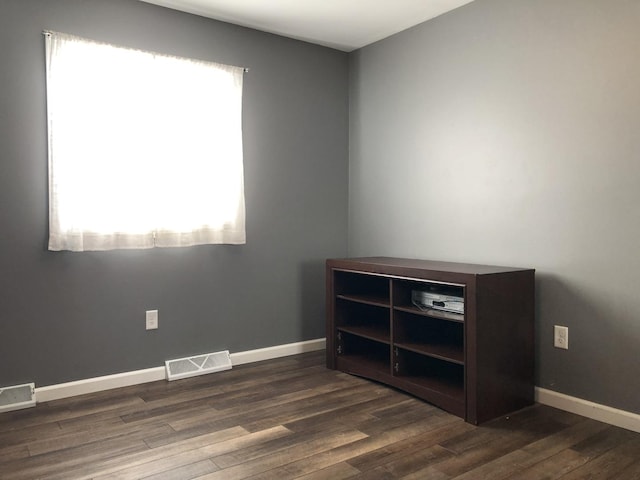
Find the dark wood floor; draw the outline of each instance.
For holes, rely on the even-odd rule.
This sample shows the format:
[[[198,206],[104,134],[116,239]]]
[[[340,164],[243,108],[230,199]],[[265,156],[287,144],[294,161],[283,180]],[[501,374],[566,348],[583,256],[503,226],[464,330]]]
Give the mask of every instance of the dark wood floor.
[[[324,352],[317,352],[237,367],[229,371],[173,382],[159,382],[40,404],[36,408],[0,414],[0,479],[8,479],[225,479],[483,479],[640,479],[640,434],[634,433],[548,407],[537,405],[477,427],[412,397],[381,385],[324,368]]]

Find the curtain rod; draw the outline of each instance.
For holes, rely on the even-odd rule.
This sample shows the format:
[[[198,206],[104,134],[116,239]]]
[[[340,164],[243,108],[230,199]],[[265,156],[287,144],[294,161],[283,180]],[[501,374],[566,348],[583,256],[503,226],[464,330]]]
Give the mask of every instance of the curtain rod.
[[[52,34],[59,33],[54,31],[48,30],[43,30],[42,33],[45,36],[51,36]],[[86,39],[96,43],[101,43],[107,45],[112,45],[107,42],[102,42],[94,40],[88,39]],[[244,73],[248,73],[251,69],[248,67],[240,67],[238,68],[242,68]],[[174,55],[167,54],[163,54],[158,52],[161,55],[172,56]],[[72,37],[76,35],[66,34],[62,34],[65,35],[72,36]],[[156,53],[156,52],[145,51],[148,53]],[[75,37],[85,39],[82,37]],[[131,48],[129,47],[122,47],[125,48]],[[214,63],[220,63],[218,62],[211,62]],[[182,57],[185,58],[189,58],[187,57]]]

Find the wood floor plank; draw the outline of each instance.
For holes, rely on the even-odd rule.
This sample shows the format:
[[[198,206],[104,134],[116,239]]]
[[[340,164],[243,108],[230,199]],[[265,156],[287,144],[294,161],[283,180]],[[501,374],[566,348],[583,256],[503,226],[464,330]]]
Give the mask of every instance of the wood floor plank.
[[[564,429],[529,444],[523,447],[521,450],[530,456],[526,462],[531,464],[539,461],[561,451],[566,448],[570,448],[608,428],[608,425],[591,419],[582,418],[579,422],[573,424]],[[527,466],[525,463],[521,466]],[[546,410],[550,410],[547,406]]]
[[[267,375],[261,378],[259,382],[246,382],[241,385],[242,389],[237,387],[233,389],[226,388],[212,399],[216,408],[223,410],[227,408],[235,407],[239,403],[249,404],[266,400],[275,393],[280,395],[301,390],[309,389],[310,386],[317,386],[317,381],[323,379],[327,382],[334,381],[341,384],[345,381],[336,377],[322,367],[315,366],[299,371],[289,371],[282,373]]]
[[[285,454],[279,451],[262,456],[256,459],[250,460],[241,464],[226,468],[212,474],[203,476],[201,480],[235,480],[247,478],[255,475],[270,471],[276,468],[302,459],[306,459],[340,446],[350,444],[367,437],[360,431],[353,430],[331,435],[301,444],[296,444],[287,450]],[[270,478],[281,478],[283,477],[273,476]],[[212,459],[216,463],[215,458]]]
[[[65,475],[70,470],[107,459],[120,457],[128,454],[148,450],[142,439],[146,435],[159,429],[167,429],[165,425],[149,428],[145,431],[110,439],[102,442],[98,442],[27,458],[23,460],[4,462],[0,463],[0,478],[9,478],[13,480],[32,480],[36,478],[52,478],[56,475],[61,474],[63,478],[74,478]]]
[[[72,399],[58,400],[54,402],[50,402],[40,405],[35,409],[28,409],[0,415],[0,432],[14,431],[23,429],[32,426],[43,425],[49,423],[53,423],[83,417],[100,412],[110,412],[110,414],[116,414],[119,410],[130,406],[138,409],[144,402],[140,397],[134,396],[127,398],[116,398],[113,402],[103,401],[96,402],[93,396],[86,396],[88,403],[85,407],[81,402],[67,405],[63,401]]]
[[[433,465],[429,465],[404,476],[399,478],[402,480],[450,480],[450,476],[436,469]]]
[[[590,465],[593,460],[615,447],[622,444],[631,439],[640,437],[640,435],[613,426],[606,426],[594,433],[579,441],[575,444],[541,461],[506,478],[513,480],[532,480],[542,478],[553,480],[561,478],[580,467]]]
[[[0,414],[0,478],[11,480],[165,479],[186,480],[190,479],[315,480],[399,480],[526,480],[557,479],[640,480],[640,434],[538,404],[477,427],[407,394],[361,378],[325,368],[325,352],[312,352],[243,366],[222,372],[173,382],[160,381],[44,403],[30,409]]]
[[[636,461],[640,456],[640,439],[631,438],[628,442],[615,446],[606,452],[584,465],[576,469],[561,477],[561,480],[577,480],[587,478],[594,480],[603,480],[614,479],[618,477],[618,473]]]
[[[285,405],[280,405],[277,410],[271,409],[271,415],[263,415],[262,412],[255,412],[246,416],[242,424],[246,428],[251,431],[267,428],[277,424],[283,424],[292,422],[325,412],[329,412],[338,408],[344,407],[360,403],[362,400],[362,393],[385,395],[389,390],[383,386],[376,386],[372,391],[371,386],[365,385],[359,385],[351,388],[347,388],[325,393],[289,403]]]
[[[414,451],[437,445],[446,440],[476,429],[477,428],[458,419],[454,420],[452,416],[448,421],[439,418],[439,423],[430,422],[429,428],[423,428],[419,431],[399,428],[394,431],[395,435],[390,436],[388,443],[383,443],[376,448],[362,453],[347,460],[352,465],[364,472],[375,469],[381,469],[386,465],[409,454]],[[384,438],[386,434],[371,438]]]
[[[353,432],[355,429],[347,425],[335,423],[330,430],[328,427],[320,431],[313,431],[297,433],[293,433],[287,437],[274,439],[257,445],[253,445],[222,455],[212,458],[215,464],[224,469],[266,456],[281,453],[284,455],[291,455],[290,449],[302,444],[306,445],[315,442],[320,444],[329,437]]]
[[[375,469],[360,473],[360,474],[354,476],[349,480],[395,480],[397,477],[382,467],[376,467]]]
[[[439,445],[434,445],[429,447],[419,449],[415,449],[406,455],[402,455],[379,466],[374,470],[377,474],[386,473],[390,474],[392,478],[401,478],[429,466],[440,463],[454,456],[453,453]],[[363,478],[369,471],[365,471],[362,476],[356,476],[355,479]]]
[[[144,476],[163,472],[176,467],[188,465],[197,462],[251,445],[291,434],[286,428],[279,426],[272,429],[254,433],[250,433],[239,427],[235,427],[222,432],[217,432],[204,436],[156,449],[152,449],[119,458],[117,461],[100,462],[83,469],[83,478],[137,479]]]
[[[430,426],[436,427],[443,423],[448,423],[452,421],[452,416],[443,411],[439,410],[416,399],[412,399],[407,407],[414,405],[420,407],[417,411],[408,407],[406,412],[398,412],[394,414],[384,415],[376,415],[376,418],[362,424],[361,430],[371,436],[375,436],[385,431],[396,428],[416,422],[420,422],[424,423],[427,419]]]
[[[351,478],[360,473],[357,469],[345,462],[341,462],[323,469],[307,474],[295,477],[296,480],[325,480],[329,479],[334,480],[343,480]]]
[[[200,411],[205,408],[211,408],[210,398],[202,398],[195,400],[186,400],[179,402],[163,403],[159,405],[157,403],[151,404],[147,404],[143,407],[139,408],[132,412],[121,415],[122,420],[126,423],[132,423],[142,421],[150,418],[153,419],[160,417],[167,417],[176,414],[183,418],[191,413],[189,412]]]
[[[590,461],[589,457],[583,456],[571,449],[566,449],[542,461],[535,464],[531,467],[518,471],[507,477],[510,480],[536,480],[543,479],[554,480],[560,478],[565,474],[572,471]]]
[[[637,438],[637,434],[629,431],[612,426],[606,428],[576,444],[572,449],[584,456],[593,458],[623,443],[631,440]]]
[[[29,443],[28,447],[30,455],[34,457],[46,453],[53,452],[93,443],[132,434],[139,433],[143,436],[146,434],[147,426],[143,425],[127,425],[122,422],[112,424],[102,425],[101,428],[97,428],[80,431],[65,432],[55,436],[48,436],[42,440],[36,440]],[[166,432],[170,431],[170,427],[161,423],[157,423],[157,427],[162,427],[159,431]]]
[[[431,420],[425,420],[386,431],[374,437],[368,437],[352,443],[340,446],[313,456],[289,463],[271,471],[252,477],[253,480],[267,480],[271,478],[293,478],[317,471],[344,461],[353,464],[350,460],[384,448],[399,442],[405,441],[409,438],[420,436],[426,432],[437,428]],[[455,430],[457,434],[464,429],[475,427],[464,423],[457,417],[449,416],[448,422],[459,426],[460,430]]]
[[[286,427],[296,432],[305,431],[320,431],[326,428],[331,428],[336,422],[336,418],[341,418],[341,424],[348,425],[355,427],[374,421],[380,418],[377,412],[385,405],[405,405],[413,400],[405,398],[399,395],[392,395],[390,390],[389,395],[379,395],[374,398],[370,399],[366,397],[360,402],[345,406],[338,407],[332,410],[320,412],[285,424]]]
[[[239,424],[251,431],[255,431],[298,420],[324,412],[330,411],[342,405],[354,404],[362,401],[359,394],[372,388],[367,386],[361,386],[354,389],[345,388],[341,385],[337,390],[332,386],[319,385],[315,390],[306,389],[298,394],[292,393],[281,396],[274,395],[270,400],[262,402],[258,405],[253,405],[249,408],[241,403],[233,407],[210,416],[206,419],[200,419],[196,422],[192,420],[181,422],[170,421],[170,426],[179,432],[186,431],[185,435],[199,434],[204,429],[210,429],[227,428],[231,425]],[[158,437],[151,446],[157,446],[168,440]],[[376,391],[381,388],[384,392],[386,387],[376,387]],[[278,405],[277,409],[272,408],[274,404]]]
[[[192,415],[187,418],[177,419],[167,418],[168,423],[176,431],[169,434],[147,439],[147,444],[152,448],[183,439],[201,435],[209,431],[227,428],[241,423],[246,428],[246,423],[258,419],[270,418],[274,403],[282,406],[296,401],[304,404],[307,399],[317,394],[333,391],[337,388],[333,385],[325,386],[323,385],[314,390],[307,389],[301,392],[282,395],[274,395],[271,400],[249,407],[241,403],[232,408],[222,411],[205,411],[200,414]],[[270,421],[265,427],[271,426],[278,422]],[[260,430],[255,427],[250,430]]]
[[[30,454],[27,445],[13,445],[9,446],[0,448],[0,457],[4,461],[16,460],[20,459],[24,459],[28,458]]]
[[[3,449],[18,445],[25,445],[33,441],[50,436],[54,437],[61,434],[61,430],[60,425],[56,422],[48,422],[50,423],[37,424],[22,428],[18,428],[15,430],[8,430],[0,433],[0,453]]]
[[[146,448],[126,454],[96,460],[88,464],[79,465],[74,468],[67,469],[63,474],[52,477],[52,480],[63,480],[67,478],[86,479],[92,478],[97,475],[103,475],[116,472],[129,467],[133,467],[156,460],[173,456],[183,452],[214,444],[231,440],[244,436],[250,433],[237,426],[226,430],[211,432],[198,438],[194,438],[156,449]]]
[[[145,480],[187,480],[195,478],[217,471],[218,467],[210,460],[199,461],[195,463],[189,464],[168,470],[152,475],[141,477]]]
[[[628,466],[623,470],[617,474],[616,480],[640,480],[640,455],[637,460]]]
[[[467,435],[465,439],[452,439],[441,444],[457,454],[454,457],[438,464],[433,467],[453,478],[460,476],[486,463],[490,463],[503,456],[509,455],[528,444],[567,427],[551,417],[541,417],[538,409],[526,409],[508,418],[497,419],[497,421],[489,422],[485,428],[471,436]]]
[[[523,470],[566,449],[606,428],[606,425],[595,421],[585,420],[529,444],[522,448],[511,452],[454,477],[457,480],[474,480],[480,478],[491,477],[492,480],[500,480],[510,477],[516,472]]]
[[[284,405],[297,401],[302,401],[320,394],[328,393],[349,388],[349,386],[343,382],[334,382],[329,381],[323,382],[313,388],[305,388],[295,392],[279,393],[272,394],[270,398],[262,401],[251,404],[251,411],[256,418],[263,418],[265,410],[273,411],[273,404]],[[216,410],[219,415],[210,416],[208,420],[217,420],[231,418],[235,422],[234,418],[246,418],[248,404],[240,402],[231,407],[221,410]],[[192,416],[183,420],[171,420],[170,425],[177,431],[185,430],[197,425],[202,424],[200,420]]]

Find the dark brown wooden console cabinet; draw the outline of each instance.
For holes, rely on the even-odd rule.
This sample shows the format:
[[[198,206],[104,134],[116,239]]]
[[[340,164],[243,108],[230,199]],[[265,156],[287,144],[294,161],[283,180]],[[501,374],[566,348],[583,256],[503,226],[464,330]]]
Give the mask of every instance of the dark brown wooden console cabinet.
[[[534,403],[534,270],[492,266],[380,257],[368,258],[330,259],[326,262],[327,301],[327,367],[381,382],[410,393],[460,417],[475,425]],[[460,313],[427,308],[411,303],[413,292],[440,292],[464,299],[464,312]]]

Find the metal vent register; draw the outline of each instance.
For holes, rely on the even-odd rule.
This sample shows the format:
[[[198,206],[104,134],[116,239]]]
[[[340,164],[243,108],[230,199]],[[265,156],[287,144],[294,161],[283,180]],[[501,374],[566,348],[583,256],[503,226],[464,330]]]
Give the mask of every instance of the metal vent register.
[[[229,351],[221,351],[212,353],[166,361],[166,374],[169,381],[231,369],[232,367]]]
[[[31,407],[35,406],[36,402],[35,395],[35,384],[33,383],[26,384],[7,387],[0,387],[0,413],[15,410]]]

